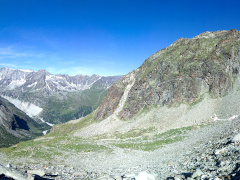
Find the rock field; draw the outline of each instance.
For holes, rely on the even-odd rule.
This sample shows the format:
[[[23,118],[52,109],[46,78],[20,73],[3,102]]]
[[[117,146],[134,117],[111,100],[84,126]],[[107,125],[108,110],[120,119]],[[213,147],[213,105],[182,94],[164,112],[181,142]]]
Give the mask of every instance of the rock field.
[[[85,160],[86,164],[82,164],[81,154],[68,160],[73,162],[64,165],[51,162],[47,164],[27,164],[19,165],[9,164],[4,156],[0,168],[0,179],[56,179],[67,179],[71,180],[76,179],[87,179],[130,180],[137,179],[135,180],[172,179],[215,179],[240,179],[240,158],[239,154],[240,150],[240,119],[236,117],[235,119],[226,121],[217,121],[206,125],[202,127],[197,126],[188,131],[185,139],[162,147],[153,151],[147,151],[135,150],[129,151],[118,149],[113,153],[109,154],[99,153],[101,154],[94,153]]]

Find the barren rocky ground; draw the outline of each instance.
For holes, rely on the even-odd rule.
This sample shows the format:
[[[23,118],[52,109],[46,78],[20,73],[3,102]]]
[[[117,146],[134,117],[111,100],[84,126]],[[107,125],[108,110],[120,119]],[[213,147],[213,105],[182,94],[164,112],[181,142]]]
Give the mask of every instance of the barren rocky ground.
[[[8,167],[10,171],[13,169],[19,171],[22,177],[27,178],[26,169],[30,175],[30,170],[36,170],[32,172],[44,178],[53,179],[142,179],[170,179],[168,178],[181,179],[193,178],[210,179],[226,178],[230,179],[239,178],[239,173],[240,157],[239,159],[240,143],[239,133],[240,127],[239,118],[235,117],[235,119],[229,120],[220,120],[200,126],[195,126],[176,130],[172,130],[164,134],[150,138],[145,138],[141,136],[125,139],[99,139],[83,142],[87,140],[82,140],[81,144],[88,143],[102,147],[99,150],[93,149],[87,152],[74,152],[74,147],[70,152],[65,151],[63,155],[59,156],[56,154],[52,156],[52,159],[45,159],[31,158],[26,156],[10,158],[12,155],[1,153],[1,164]],[[170,140],[167,143],[166,139]]]

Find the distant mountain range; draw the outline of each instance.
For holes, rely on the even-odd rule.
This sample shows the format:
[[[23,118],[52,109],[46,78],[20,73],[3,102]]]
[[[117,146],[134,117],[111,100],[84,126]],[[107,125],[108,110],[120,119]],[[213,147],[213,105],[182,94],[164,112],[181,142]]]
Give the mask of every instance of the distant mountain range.
[[[97,75],[90,76],[84,75],[68,76],[70,75],[53,75],[45,70],[34,71],[30,70],[25,70],[5,68],[0,68],[0,95],[11,102],[17,107],[25,112],[30,116],[41,121],[46,121],[50,123],[61,123],[66,121],[84,116],[94,110],[99,104],[102,98],[106,93],[108,88],[123,76],[113,76],[105,77]]]
[[[26,92],[26,91],[31,92],[42,91],[47,94],[58,94],[61,92],[70,92],[82,90],[89,89],[94,86],[95,86],[107,89],[117,80],[118,80],[123,76],[111,76],[105,77],[98,75],[86,76],[88,75],[82,75],[70,76],[65,74],[53,75],[45,70],[41,70],[37,71],[16,69],[4,68],[0,68],[0,86],[2,91],[11,90]]]

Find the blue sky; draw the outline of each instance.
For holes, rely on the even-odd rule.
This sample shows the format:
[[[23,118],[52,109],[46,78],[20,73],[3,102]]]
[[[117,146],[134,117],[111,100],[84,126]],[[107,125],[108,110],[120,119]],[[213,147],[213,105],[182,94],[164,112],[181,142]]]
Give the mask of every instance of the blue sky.
[[[234,29],[240,30],[240,0],[234,0],[223,1],[219,0],[203,1],[183,0],[179,1],[175,0],[166,1],[156,0],[0,0],[0,67],[8,67],[18,69],[30,69],[34,70],[45,69],[54,74],[67,74],[74,75],[79,74],[122,75],[126,74],[134,69],[136,69],[151,55],[161,49],[171,44],[179,38],[191,38],[205,31],[227,30]]]

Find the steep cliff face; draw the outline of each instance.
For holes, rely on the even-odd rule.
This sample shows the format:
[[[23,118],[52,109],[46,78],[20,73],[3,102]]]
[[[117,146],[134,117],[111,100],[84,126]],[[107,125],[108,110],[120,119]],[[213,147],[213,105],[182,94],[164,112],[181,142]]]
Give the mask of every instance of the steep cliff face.
[[[234,79],[239,76],[240,56],[240,33],[236,30],[227,31],[205,32],[191,39],[185,39],[181,38],[168,47],[161,50],[150,57],[143,63],[143,65],[133,72],[135,75],[135,82],[128,93],[128,97],[122,109],[118,114],[119,119],[127,119],[131,118],[144,108],[151,106],[170,106],[182,103],[188,104],[193,103],[200,99],[202,94],[208,92],[211,97],[222,97],[230,92],[234,83]],[[117,107],[121,97],[128,82],[124,83],[124,77],[123,79],[110,88],[108,93],[102,102],[96,114],[98,120],[102,120],[110,115]]]
[[[117,108],[124,93],[125,89],[127,86],[129,82],[128,80],[127,82],[128,75],[124,77],[121,80],[116,83],[111,87],[110,87],[108,92],[106,96],[103,99],[101,103],[101,105],[98,109],[96,116],[99,118],[97,119],[103,119],[113,114],[116,109]]]
[[[10,103],[6,100],[0,97],[0,147],[10,146],[11,145],[19,142],[25,140],[31,139],[38,136],[42,135],[43,128],[42,126],[44,125],[37,123],[23,112],[15,107],[14,105]]]

